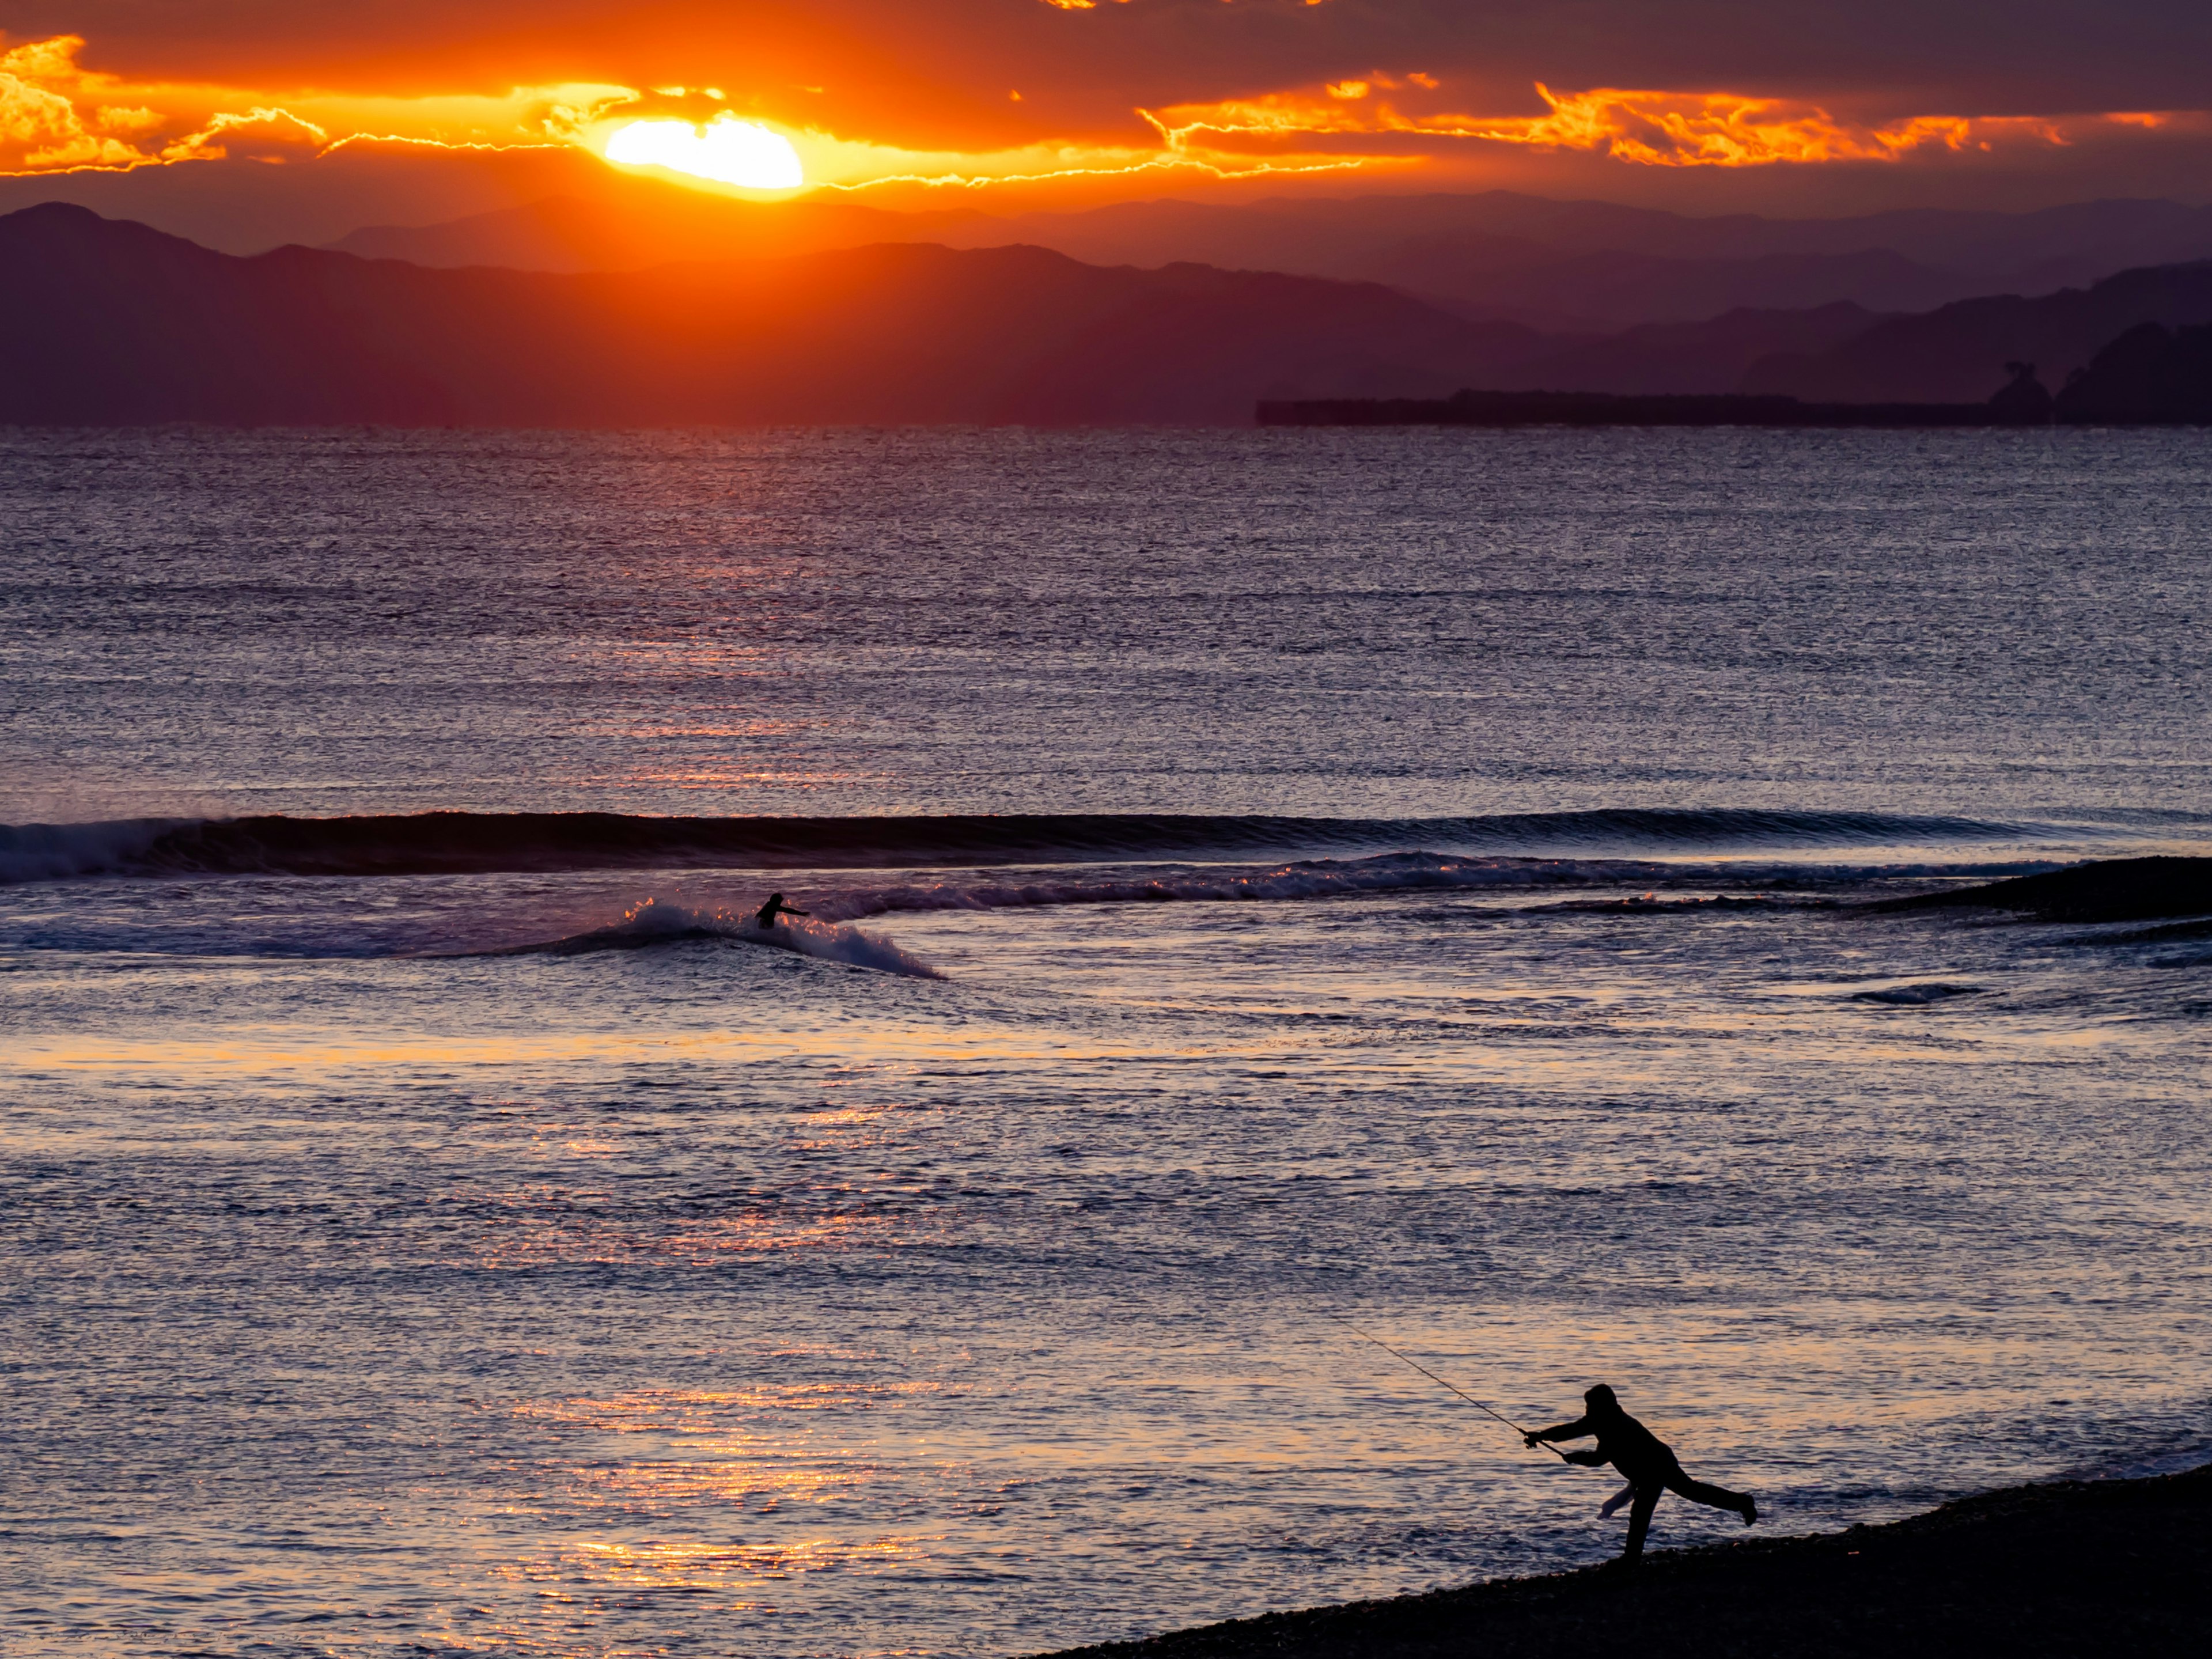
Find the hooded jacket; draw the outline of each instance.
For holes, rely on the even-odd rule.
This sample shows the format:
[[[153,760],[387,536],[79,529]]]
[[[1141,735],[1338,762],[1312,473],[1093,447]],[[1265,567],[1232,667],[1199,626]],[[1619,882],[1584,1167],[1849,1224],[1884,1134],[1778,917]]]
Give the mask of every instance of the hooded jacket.
[[[1663,1483],[1665,1477],[1680,1467],[1672,1449],[1620,1407],[1611,1388],[1601,1384],[1585,1391],[1586,1413],[1582,1418],[1535,1432],[1536,1440],[1556,1441],[1596,1436],[1595,1452],[1576,1454],[1573,1461],[1592,1464],[1612,1463],[1627,1480],[1639,1486]]]

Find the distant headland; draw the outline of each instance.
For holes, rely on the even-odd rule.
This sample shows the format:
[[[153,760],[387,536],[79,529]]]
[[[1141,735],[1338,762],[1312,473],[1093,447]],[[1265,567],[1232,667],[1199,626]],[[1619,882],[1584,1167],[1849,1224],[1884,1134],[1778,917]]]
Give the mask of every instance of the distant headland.
[[[1630,395],[1576,392],[1462,390],[1447,398],[1263,400],[1257,404],[1256,422],[1262,427],[1442,425],[1480,427],[1571,426],[1838,428],[1884,428],[2212,424],[2212,325],[2172,329],[2146,322],[2120,335],[2072,374],[2055,398],[2041,383],[2032,363],[2008,362],[2008,380],[1982,403],[1815,402],[1779,394]]]
[[[1334,399],[1261,401],[1255,420],[1262,427],[1438,425],[1476,427],[1568,426],[1863,428],[1991,427],[2049,423],[2008,417],[1988,404],[1812,404],[1792,397],[1736,394],[1638,396],[1589,392],[1483,391],[1466,389],[1445,399]]]

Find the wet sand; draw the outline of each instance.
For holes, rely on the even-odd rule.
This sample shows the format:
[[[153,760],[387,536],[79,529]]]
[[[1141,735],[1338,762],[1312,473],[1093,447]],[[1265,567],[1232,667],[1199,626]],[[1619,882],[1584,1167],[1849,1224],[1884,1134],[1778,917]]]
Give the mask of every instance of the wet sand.
[[[1610,1566],[1224,1623],[1130,1643],[1071,1650],[1103,1659],[1194,1659],[1359,1656],[1400,1659],[1429,1656],[1639,1655],[2007,1655],[2212,1652],[2212,1463],[2184,1474],[2140,1480],[2041,1485],[1989,1492],[1893,1524],[1809,1537],[1747,1540],[1701,1549],[1651,1552],[1632,1572]]]

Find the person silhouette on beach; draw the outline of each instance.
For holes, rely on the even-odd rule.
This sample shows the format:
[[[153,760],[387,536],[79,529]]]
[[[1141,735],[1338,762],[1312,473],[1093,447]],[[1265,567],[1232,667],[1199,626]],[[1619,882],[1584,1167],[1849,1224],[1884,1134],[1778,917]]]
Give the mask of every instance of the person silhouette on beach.
[[[775,927],[779,915],[807,917],[811,914],[786,904],[781,892],[773,893],[756,915],[755,920],[757,926],[764,930],[771,930]]]
[[[1748,1496],[1688,1478],[1673,1450],[1620,1407],[1611,1387],[1600,1383],[1586,1390],[1583,1417],[1524,1436],[1531,1449],[1543,1443],[1596,1436],[1595,1448],[1562,1454],[1568,1462],[1593,1468],[1610,1463],[1630,1482],[1627,1489],[1607,1500],[1601,1513],[1608,1517],[1626,1501],[1632,1502],[1630,1527],[1621,1561],[1629,1565],[1639,1560],[1652,1515],[1661,1495],[1670,1490],[1698,1504],[1737,1512],[1747,1526],[1758,1518],[1755,1501]]]

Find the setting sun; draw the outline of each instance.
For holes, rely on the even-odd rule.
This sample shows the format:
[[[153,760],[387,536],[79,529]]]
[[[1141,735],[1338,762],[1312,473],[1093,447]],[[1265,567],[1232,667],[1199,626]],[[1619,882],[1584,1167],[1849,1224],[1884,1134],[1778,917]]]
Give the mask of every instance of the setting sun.
[[[614,133],[604,153],[609,161],[623,164],[655,166],[692,176],[747,188],[782,190],[799,187],[805,180],[797,153],[785,138],[764,126],[724,114],[703,127],[679,119],[652,119],[635,121]]]

